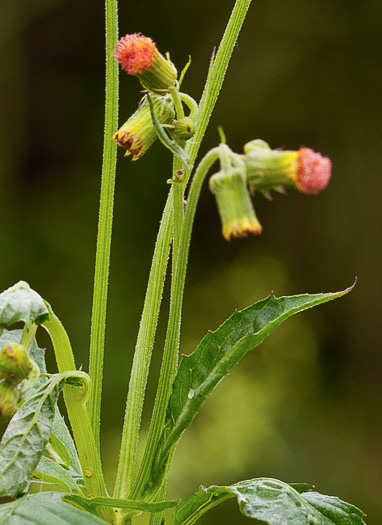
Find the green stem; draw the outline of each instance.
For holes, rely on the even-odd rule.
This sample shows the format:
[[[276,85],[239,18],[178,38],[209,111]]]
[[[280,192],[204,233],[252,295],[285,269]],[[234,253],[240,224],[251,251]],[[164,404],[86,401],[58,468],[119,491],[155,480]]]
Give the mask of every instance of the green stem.
[[[108,496],[103,477],[100,456],[96,447],[87,411],[75,388],[65,384],[64,391],[65,402],[83,473],[88,496]],[[50,319],[44,322],[42,326],[47,330],[52,341],[55,353],[59,373],[76,370],[73,354],[70,342],[66,332],[58,318],[53,314]]]
[[[177,119],[180,119],[184,117],[184,112],[181,100],[178,89],[174,87],[170,89],[171,98],[172,97],[176,112]]]
[[[31,321],[29,328],[25,324],[20,344],[24,346],[27,352],[29,352],[33,342],[38,326],[38,325],[32,322]]]
[[[126,498],[130,490],[134,474],[139,434],[146,386],[162,297],[172,234],[172,199],[173,191],[171,191],[164,211],[156,243],[138,335],[131,372],[125,415],[117,475],[113,497],[118,498]]]
[[[198,118],[195,135],[185,148],[191,159],[195,159],[201,142],[203,138],[209,121],[221,89],[231,56],[241,28],[252,0],[237,0],[235,4],[215,58],[213,60],[208,75],[204,90],[199,105],[199,109]]]
[[[191,159],[190,174],[210,117],[218,96],[235,42],[251,0],[237,0],[217,54],[212,66],[201,100],[202,107],[199,111],[194,138],[186,144],[186,148]],[[128,447],[136,452],[136,437],[138,433],[137,422],[140,422],[143,403],[144,389],[147,382],[148,366],[146,370],[141,370],[140,379],[136,378],[136,385],[140,384],[142,406],[139,398],[135,406],[132,402],[128,403],[135,415],[134,420],[136,426],[131,439],[132,446],[128,445],[129,439],[128,433],[124,431],[122,441],[115,493],[122,497],[127,497],[128,493],[126,491],[131,479],[133,467],[127,467],[126,456],[124,449]],[[134,360],[144,359],[146,363],[150,362],[153,343],[159,312],[159,306],[163,292],[157,293],[157,308],[149,310],[146,306],[150,296],[149,292],[155,273],[151,270],[143,313],[138,336],[141,357],[134,357]],[[159,246],[164,238],[172,238],[172,224],[170,220],[164,221],[163,219],[157,240]],[[147,477],[144,471],[149,463],[146,458],[142,463],[138,476],[142,480]],[[171,190],[167,200],[165,210],[170,210],[172,206],[173,191]],[[167,268],[167,255],[162,254],[162,267]],[[138,367],[133,365],[131,378],[137,373]],[[152,269],[158,263],[158,259],[153,258]],[[187,103],[185,95],[181,94],[183,101]],[[144,326],[148,326],[152,329],[146,332]],[[148,449],[147,443],[145,453],[147,457]],[[135,464],[135,452],[129,456],[134,456],[134,466]],[[128,428],[125,420],[124,429]],[[174,354],[177,354],[177,349],[174,349]]]
[[[180,333],[180,322],[186,271],[191,234],[196,207],[202,184],[211,166],[219,158],[219,148],[214,148],[203,158],[196,171],[189,193],[189,198],[183,223],[177,258],[172,280],[172,287],[169,320],[156,399],[144,456],[131,499],[139,499],[148,495],[152,488],[150,484],[150,477],[155,459],[157,448],[164,422],[166,408],[171,394],[173,381],[176,373]]]
[[[104,143],[101,189],[97,243],[91,327],[89,374],[91,378],[93,387],[89,401],[89,414],[97,448],[100,449],[100,423],[102,384],[107,301],[111,243],[113,209],[116,165],[116,143],[111,138],[117,127],[118,115],[118,68],[117,61],[111,56],[118,36],[117,0],[106,0],[105,4],[106,10],[106,87]]]

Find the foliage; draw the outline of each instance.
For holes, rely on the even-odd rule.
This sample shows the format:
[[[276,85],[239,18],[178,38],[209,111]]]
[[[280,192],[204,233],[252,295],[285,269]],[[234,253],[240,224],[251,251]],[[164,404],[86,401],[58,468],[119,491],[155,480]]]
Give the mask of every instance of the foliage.
[[[175,66],[159,52],[151,39],[138,33],[124,37],[117,43],[117,0],[106,0],[106,90],[104,154],[93,303],[89,374],[77,369],[68,334],[50,306],[41,296],[22,281],[0,294],[0,416],[9,421],[0,445],[0,494],[13,500],[0,506],[0,523],[20,525],[26,522],[41,525],[49,522],[88,525],[105,522],[130,525],[141,512],[149,513],[151,525],[163,524],[162,512],[174,508],[172,525],[192,525],[209,509],[236,496],[242,515],[273,525],[283,524],[364,525],[362,511],[338,498],[320,494],[307,484],[289,484],[273,479],[259,478],[224,486],[201,487],[196,494],[180,502],[165,500],[168,472],[176,445],[216,386],[247,353],[258,346],[282,323],[294,314],[345,295],[352,287],[337,293],[295,295],[287,297],[270,296],[232,314],[217,330],[206,335],[192,354],[184,357],[178,367],[182,304],[191,233],[201,187],[213,165],[219,161],[221,169],[210,178],[210,187],[216,198],[225,239],[261,233],[262,229],[253,207],[254,190],[269,198],[272,190],[282,192],[284,187],[293,187],[305,193],[316,193],[327,187],[331,174],[331,161],[308,148],[292,151],[273,150],[264,141],[254,140],[244,146],[244,153],[235,153],[226,144],[224,133],[220,130],[221,144],[209,151],[193,170],[199,147],[221,88],[233,49],[250,5],[250,0],[237,0],[219,48],[212,58],[200,104],[179,90],[190,60],[178,79]],[[111,136],[137,161],[157,138],[173,154],[173,171],[168,181],[170,189],[157,239],[131,373],[116,481],[113,496],[108,494],[102,470],[100,446],[100,421],[105,330],[116,156],[116,145]],[[137,467],[137,452],[144,398],[170,250],[172,265],[170,310],[157,395],[143,459]],[[133,116],[117,131],[118,74],[115,57],[129,74],[136,76],[147,92]],[[47,373],[43,350],[37,347],[35,336],[39,326],[47,330],[54,350],[59,373],[51,375]],[[56,406],[62,390],[72,434]],[[34,483],[48,486],[51,490],[37,494],[29,493]],[[23,323],[23,329],[11,329],[15,323]],[[185,192],[190,181],[186,205]]]

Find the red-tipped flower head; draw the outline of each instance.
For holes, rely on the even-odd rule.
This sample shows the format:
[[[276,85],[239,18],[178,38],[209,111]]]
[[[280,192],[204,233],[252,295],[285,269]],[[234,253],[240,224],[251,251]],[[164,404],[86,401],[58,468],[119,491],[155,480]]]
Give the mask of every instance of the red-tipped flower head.
[[[174,86],[177,78],[177,71],[173,64],[159,53],[155,44],[151,38],[145,36],[140,33],[136,33],[123,36],[117,43],[113,55],[118,61],[123,69],[130,75],[138,76],[141,83],[144,88],[155,93],[164,93]]]
[[[117,59],[123,69],[130,75],[139,75],[151,66],[154,54],[156,50],[156,46],[152,39],[144,36],[139,33],[136,33],[124,36],[117,42],[114,53],[115,58]]]
[[[308,194],[316,194],[322,190],[328,185],[331,175],[331,162],[329,158],[325,157],[309,148],[301,148],[297,151],[292,151],[272,150],[266,142],[259,140],[254,140],[244,146],[246,171],[249,186],[252,191],[261,191],[267,194],[271,190],[278,190],[282,188],[294,187],[301,192]]]
[[[315,152],[309,148],[300,148],[297,159],[297,170],[296,187],[302,192],[308,194],[315,194],[326,188],[331,178],[331,167],[332,165],[330,159],[321,155],[321,153]]]

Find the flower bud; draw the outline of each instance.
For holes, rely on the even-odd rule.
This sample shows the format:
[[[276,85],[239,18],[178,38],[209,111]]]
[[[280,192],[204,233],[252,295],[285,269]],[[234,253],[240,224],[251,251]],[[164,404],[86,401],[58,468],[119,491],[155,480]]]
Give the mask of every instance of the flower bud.
[[[174,134],[176,139],[184,140],[188,140],[194,135],[195,131],[195,125],[193,121],[188,117],[184,117],[175,121],[174,122]]]
[[[245,178],[240,170],[231,168],[228,172],[219,172],[210,178],[209,185],[216,198],[218,209],[222,224],[222,233],[226,240],[236,237],[241,237],[245,236],[249,233],[255,234],[261,234],[262,228],[256,216],[247,187]]]
[[[137,110],[122,126],[113,136],[113,139],[117,140],[119,146],[126,148],[125,156],[133,155],[132,161],[138,160],[144,154],[157,138],[157,134],[152,120],[150,108],[147,98],[145,98]],[[173,121],[175,114],[171,105],[166,101],[164,97],[152,96],[152,100],[155,112],[161,124],[167,124]]]
[[[304,193],[315,194],[322,190],[328,185],[331,175],[331,160],[308,148],[301,148],[297,151],[290,151],[272,150],[267,143],[261,140],[254,140],[244,146],[246,171],[249,186],[252,191],[257,191],[267,192],[273,189],[279,189],[285,187],[294,187]]]
[[[14,385],[20,382],[28,377],[33,367],[32,362],[24,346],[16,343],[10,343],[0,351],[0,380],[6,381],[8,383]]]
[[[18,394],[14,390],[11,385],[6,382],[0,382],[0,424],[5,423],[14,415],[17,409]]]
[[[143,87],[148,90],[154,93],[162,93],[167,92],[174,86],[177,79],[177,71],[174,65],[162,55],[158,51],[156,46],[152,39],[138,33],[123,36],[117,43],[113,55],[117,59],[121,66],[127,73],[138,77]]]

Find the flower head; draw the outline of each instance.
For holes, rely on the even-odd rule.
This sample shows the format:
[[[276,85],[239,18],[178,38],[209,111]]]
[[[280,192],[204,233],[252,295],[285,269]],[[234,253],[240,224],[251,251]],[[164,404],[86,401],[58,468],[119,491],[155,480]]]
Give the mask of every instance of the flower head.
[[[113,136],[113,139],[117,140],[118,145],[126,149],[125,156],[133,155],[132,160],[134,161],[140,158],[156,140],[157,136],[152,120],[150,107],[146,96],[143,101],[136,111],[121,127]],[[167,124],[173,121],[175,115],[172,106],[166,101],[165,97],[152,96],[152,100],[155,112],[161,124]]]
[[[254,140],[244,146],[246,171],[249,186],[252,192],[258,190],[266,193],[273,189],[280,189],[286,187],[294,187],[304,193],[311,194],[315,194],[322,190],[328,185],[331,175],[331,163],[330,159],[321,155],[308,148],[301,148],[297,151],[292,151],[272,150],[267,143],[261,140]]]
[[[155,93],[164,93],[174,86],[177,78],[177,71],[173,64],[159,53],[155,44],[151,38],[145,36],[140,33],[136,33],[123,36],[117,43],[113,55],[117,59],[121,66],[127,73],[138,77],[141,83],[144,88]]]
[[[221,171],[210,178],[209,185],[216,198],[218,209],[222,224],[222,233],[226,240],[237,237],[243,237],[250,233],[256,235],[262,233],[262,228],[256,216],[250,197],[245,178],[240,170],[231,168],[228,172]]]

